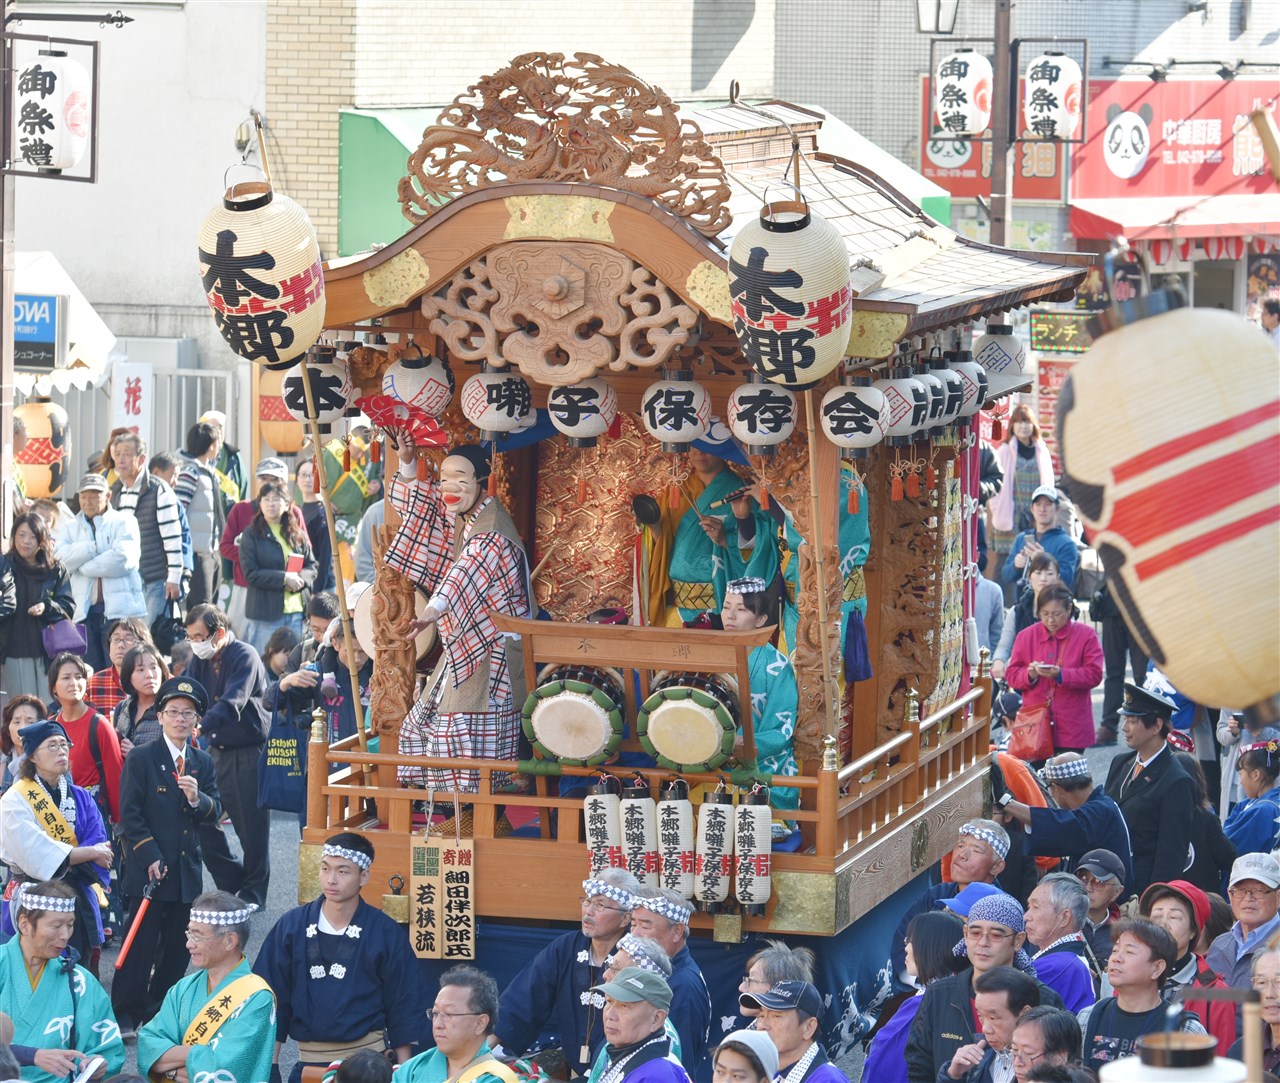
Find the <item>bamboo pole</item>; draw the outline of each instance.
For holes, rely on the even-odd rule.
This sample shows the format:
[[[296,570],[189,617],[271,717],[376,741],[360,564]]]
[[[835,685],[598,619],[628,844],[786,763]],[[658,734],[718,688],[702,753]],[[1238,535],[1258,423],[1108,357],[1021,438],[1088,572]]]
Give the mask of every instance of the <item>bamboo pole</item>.
[[[820,628],[820,645],[824,690],[826,735],[838,739],[838,725],[835,714],[836,690],[831,662],[831,631],[828,609],[825,545],[822,544],[821,516],[822,508],[818,480],[817,437],[812,387],[803,392],[805,402],[810,481],[811,517],[811,539],[808,543],[813,546],[817,583],[817,603]]]

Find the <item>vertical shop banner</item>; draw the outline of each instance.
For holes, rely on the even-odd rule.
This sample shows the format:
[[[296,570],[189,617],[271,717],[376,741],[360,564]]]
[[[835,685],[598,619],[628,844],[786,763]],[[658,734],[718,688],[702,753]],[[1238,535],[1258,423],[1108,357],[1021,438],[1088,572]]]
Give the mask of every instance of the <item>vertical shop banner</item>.
[[[411,848],[410,905],[409,935],[415,956],[420,958],[438,959],[442,957],[441,901],[441,839],[428,838],[423,842],[415,842]]]
[[[124,428],[137,432],[151,447],[154,410],[155,384],[152,364],[143,362],[116,362],[112,368],[111,397],[111,428]]]
[[[1056,439],[1057,405],[1061,389],[1076,362],[1075,358],[1041,358],[1037,361],[1037,379],[1035,385],[1035,399],[1034,408],[1040,423],[1042,437],[1051,453],[1055,477],[1062,473],[1060,453]]]

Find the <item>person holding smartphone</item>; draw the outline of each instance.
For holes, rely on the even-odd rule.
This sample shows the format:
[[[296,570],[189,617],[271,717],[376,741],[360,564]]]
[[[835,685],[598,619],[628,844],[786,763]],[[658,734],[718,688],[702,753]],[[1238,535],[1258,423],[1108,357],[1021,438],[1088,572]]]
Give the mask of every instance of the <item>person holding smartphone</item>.
[[[276,628],[290,627],[301,637],[304,612],[309,593],[317,575],[317,567],[307,535],[291,511],[291,500],[283,483],[272,480],[263,484],[259,493],[255,515],[240,537],[239,556],[247,585],[244,641],[261,653]]]

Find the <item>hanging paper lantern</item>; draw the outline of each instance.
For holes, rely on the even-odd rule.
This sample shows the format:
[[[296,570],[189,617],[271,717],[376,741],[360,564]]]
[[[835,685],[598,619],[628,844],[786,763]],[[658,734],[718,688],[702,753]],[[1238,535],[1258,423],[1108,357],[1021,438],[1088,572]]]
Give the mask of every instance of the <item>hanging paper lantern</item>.
[[[613,386],[603,379],[593,378],[576,384],[554,387],[548,392],[547,411],[553,426],[569,438],[571,448],[590,448],[596,446],[597,438],[605,434],[612,425],[617,413],[617,396]]]
[[[896,440],[910,442],[911,435],[926,423],[929,405],[929,392],[923,383],[912,377],[908,368],[893,368],[889,377],[878,379],[871,386],[881,392],[885,399],[885,436]]]
[[[966,420],[978,414],[988,397],[988,377],[985,369],[972,359],[972,354],[968,351],[962,350],[956,352],[956,360],[950,362],[950,367],[961,379],[963,386],[963,397],[959,417]]]
[[[584,800],[584,815],[585,833],[590,862],[590,874],[594,876],[607,868],[624,866],[619,796],[610,791],[607,781],[589,788],[587,796]]]
[[[1280,245],[1275,238],[1267,237],[1254,237],[1252,244],[1253,250],[1258,254],[1267,254],[1276,251]]]
[[[1276,631],[1280,626],[1280,412],[1274,347],[1256,330],[1228,311],[1183,308],[1181,295],[1158,290],[1091,320],[1092,349],[1075,365],[1060,394],[1057,433],[1069,489],[1105,567],[1112,595],[1138,644],[1179,691],[1194,701],[1273,714],[1280,705],[1280,670],[1276,657]]]
[[[917,437],[928,435],[941,430],[946,407],[947,389],[942,379],[925,366],[912,372],[913,377],[924,385],[928,393],[928,407],[925,422],[916,432]]]
[[[934,111],[942,134],[947,136],[980,135],[990,126],[993,72],[991,63],[986,57],[970,49],[961,49],[946,55],[939,61],[934,80]]]
[[[72,168],[80,162],[88,145],[92,123],[92,84],[89,74],[83,66],[60,51],[41,50],[33,61],[18,68],[14,79],[13,120],[16,144],[14,148],[16,163],[45,171],[60,171]]]
[[[1026,68],[1024,106],[1026,128],[1036,137],[1047,140],[1072,138],[1079,125],[1082,113],[1083,77],[1079,64],[1071,57],[1056,51],[1048,51],[1031,60]]]
[[[945,389],[945,399],[941,427],[943,428],[960,420],[966,392],[965,382],[959,373],[949,367],[944,356],[939,352],[937,357],[930,358],[930,373],[941,381]]]
[[[698,825],[695,864],[694,896],[708,912],[713,912],[728,898],[733,865],[734,843],[733,800],[731,793],[723,791],[714,791],[706,794],[698,811]]]
[[[318,422],[331,425],[345,416],[354,396],[349,370],[347,366],[331,359],[336,355],[332,349],[316,350],[317,362],[307,362],[306,371]],[[294,419],[304,422],[308,420],[306,397],[303,381],[304,367],[300,364],[284,374],[281,386],[281,395],[285,408]]]
[[[431,418],[440,418],[452,400],[456,387],[455,377],[447,362],[432,355],[402,356],[389,366],[382,378],[382,392],[408,405],[420,408]]]
[[[1004,396],[1030,381],[1025,372],[1026,347],[1014,333],[1011,325],[988,324],[985,334],[973,344],[973,358],[986,370],[988,377],[988,398],[995,399]]]
[[[848,458],[860,458],[865,456],[867,450],[880,442],[886,434],[888,419],[888,408],[884,393],[872,384],[869,376],[860,374],[852,377],[851,382],[832,389],[823,397],[819,412],[820,420],[825,436],[842,449],[842,456]]]
[[[635,876],[644,886],[657,887],[659,879],[659,863],[656,806],[647,783],[641,778],[624,785],[620,806],[620,817],[624,863],[623,867]]]
[[[794,433],[797,417],[797,406],[795,395],[787,388],[766,382],[754,373],[752,382],[735,388],[728,400],[727,413],[730,430],[749,455],[772,455],[774,446],[784,442]]]
[[[710,426],[711,410],[711,399],[704,387],[693,380],[688,370],[669,373],[668,378],[651,384],[643,393],[641,407],[641,418],[646,431],[661,442],[664,453],[684,451],[688,444],[706,434]]]
[[[686,898],[693,898],[695,863],[695,836],[693,807],[688,794],[688,784],[681,779],[677,779],[666,785],[657,807],[660,866],[659,886],[676,891]]]
[[[222,203],[207,214],[199,234],[199,271],[205,294],[220,333],[234,352],[245,359],[276,367],[288,367],[316,342],[324,326],[325,302],[321,257],[313,226],[304,210],[292,200],[273,191],[266,182],[247,182],[226,190]]]
[[[1245,243],[1243,237],[1236,236],[1234,237],[1209,237],[1202,241],[1206,257],[1210,260],[1229,260],[1233,261],[1241,259],[1244,255]]]
[[[800,201],[767,204],[756,218],[749,220],[733,239],[729,254],[730,298],[735,330],[741,350],[756,372],[772,383],[801,387],[819,380],[839,364],[847,349],[852,311],[849,253],[838,230]]]
[[[62,407],[45,397],[37,397],[13,409],[13,416],[22,420],[26,428],[27,440],[21,452],[13,454],[15,466],[22,477],[28,499],[55,498],[62,492],[67,477],[68,441],[68,415]]]
[[[286,373],[279,370],[264,370],[260,375],[258,387],[258,417],[261,437],[272,450],[282,455],[293,455],[301,451],[305,441],[304,428],[290,413],[282,398],[283,383]]]
[[[1176,243],[1171,239],[1153,239],[1148,246],[1148,252],[1153,263],[1159,266],[1164,266],[1170,262],[1175,253],[1180,260],[1185,261],[1189,260],[1194,250],[1194,242],[1190,240],[1183,240]]]
[[[498,435],[516,431],[529,416],[532,410],[532,391],[522,377],[508,370],[493,369],[486,365],[484,371],[470,377],[463,385],[460,402],[464,416],[481,431],[481,439],[494,440]]]
[[[771,834],[772,816],[767,789],[762,788],[741,796],[735,811],[735,838],[736,864],[735,895],[750,916],[762,916],[771,894]]]

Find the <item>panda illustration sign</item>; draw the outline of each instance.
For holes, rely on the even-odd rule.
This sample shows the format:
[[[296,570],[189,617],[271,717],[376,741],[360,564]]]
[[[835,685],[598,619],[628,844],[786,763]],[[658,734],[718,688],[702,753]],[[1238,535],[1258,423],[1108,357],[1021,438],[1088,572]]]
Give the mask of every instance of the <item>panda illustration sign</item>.
[[[1151,137],[1150,126],[1153,116],[1152,106],[1145,102],[1135,111],[1126,110],[1113,103],[1107,107],[1107,126],[1104,136],[1103,150],[1105,163],[1112,174],[1120,179],[1130,179],[1139,175],[1147,164],[1151,147]]]

